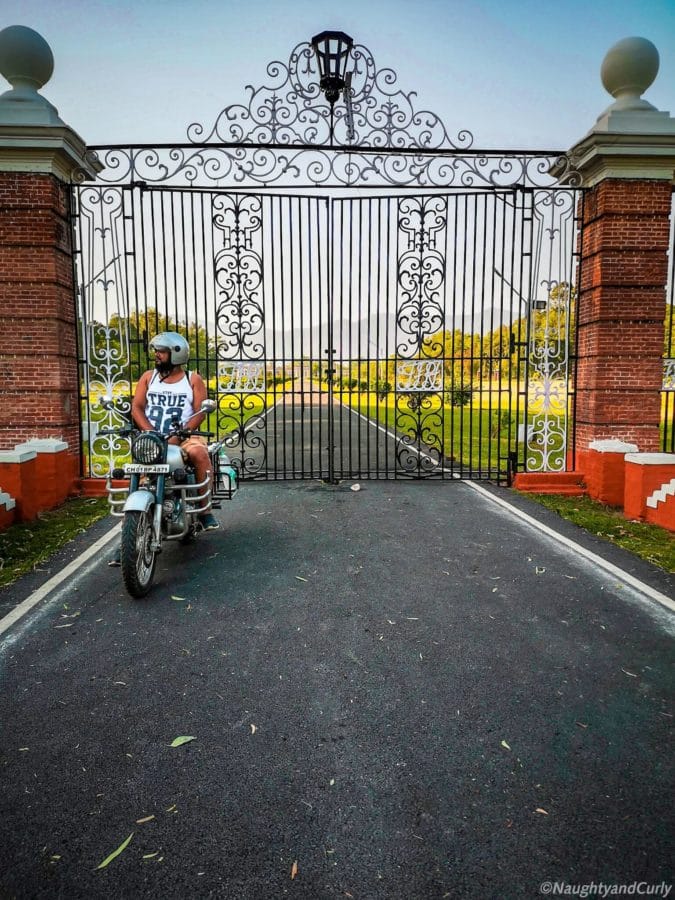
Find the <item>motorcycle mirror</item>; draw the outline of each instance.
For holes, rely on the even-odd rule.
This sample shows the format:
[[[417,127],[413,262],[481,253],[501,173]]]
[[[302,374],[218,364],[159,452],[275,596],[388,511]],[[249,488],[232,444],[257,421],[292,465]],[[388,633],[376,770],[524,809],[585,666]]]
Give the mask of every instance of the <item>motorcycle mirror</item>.
[[[217,407],[216,401],[210,399],[206,399],[201,403],[200,411],[206,413],[212,413]]]

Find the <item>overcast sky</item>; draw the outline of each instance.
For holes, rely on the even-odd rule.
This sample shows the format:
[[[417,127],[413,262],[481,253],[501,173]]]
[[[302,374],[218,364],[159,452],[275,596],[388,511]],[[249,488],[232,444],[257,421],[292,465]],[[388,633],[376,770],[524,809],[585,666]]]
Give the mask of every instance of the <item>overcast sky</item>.
[[[391,67],[398,73],[400,89],[418,93],[418,106],[438,113],[452,137],[463,128],[473,133],[475,147],[498,148],[566,149],[584,135],[611,100],[600,83],[599,70],[606,50],[618,40],[635,34],[653,40],[661,55],[661,72],[646,96],[657,107],[675,112],[675,3],[670,0],[480,0],[332,0],[293,0],[285,3],[266,0],[136,0],[4,0],[0,28],[18,23],[38,30],[51,45],[55,58],[55,74],[43,91],[62,116],[89,144],[184,142],[188,125],[196,121],[210,128],[224,106],[245,101],[244,86],[265,84],[267,62],[276,59],[286,62],[294,45],[327,28],[342,29],[371,50],[378,68]]]

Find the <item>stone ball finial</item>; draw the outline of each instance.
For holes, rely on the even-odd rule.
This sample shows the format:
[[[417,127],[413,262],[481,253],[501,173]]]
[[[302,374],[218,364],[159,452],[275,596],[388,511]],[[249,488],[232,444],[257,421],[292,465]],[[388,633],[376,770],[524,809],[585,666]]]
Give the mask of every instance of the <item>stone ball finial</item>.
[[[50,46],[39,33],[25,26],[13,25],[0,30],[0,72],[15,89],[25,89],[36,91],[48,82],[53,72],[54,60]]]
[[[604,87],[616,100],[615,109],[654,109],[648,101],[641,99],[641,95],[647,90],[656,78],[659,68],[659,52],[651,41],[640,37],[629,37],[618,42],[609,49],[603,61],[601,69],[601,79]]]

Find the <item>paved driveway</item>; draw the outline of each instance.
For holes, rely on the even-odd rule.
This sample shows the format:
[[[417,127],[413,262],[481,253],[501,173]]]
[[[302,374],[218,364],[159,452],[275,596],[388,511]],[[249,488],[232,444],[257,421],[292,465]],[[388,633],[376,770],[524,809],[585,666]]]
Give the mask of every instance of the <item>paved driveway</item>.
[[[146,601],[130,601],[118,574],[97,557],[0,638],[0,847],[0,896],[23,898],[334,898],[537,897],[545,880],[561,886],[673,882],[673,612],[629,584],[629,579],[546,535],[543,526],[554,525],[595,554],[604,547],[525,500],[515,502],[542,523],[535,526],[493,501],[510,495],[457,483],[365,482],[360,489],[301,482],[246,485],[220,515],[224,529],[204,536],[193,548],[168,547],[160,562],[155,589]],[[4,593],[4,611],[109,526],[103,522],[50,567]],[[609,547],[613,565],[627,566],[653,590],[672,597],[673,579]],[[106,868],[95,868],[131,834],[129,845]],[[179,748],[169,746],[181,734],[196,738]]]

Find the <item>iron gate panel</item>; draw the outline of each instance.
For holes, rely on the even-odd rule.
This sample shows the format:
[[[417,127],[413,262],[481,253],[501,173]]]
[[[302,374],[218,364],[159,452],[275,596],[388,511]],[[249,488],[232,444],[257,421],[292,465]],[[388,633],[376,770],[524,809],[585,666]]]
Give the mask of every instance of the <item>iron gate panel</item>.
[[[148,365],[147,343],[152,333],[174,327],[186,333],[192,348],[191,366],[200,370],[219,406],[214,422],[243,478],[503,478],[519,460],[530,468],[564,469],[567,430],[570,320],[574,257],[575,196],[572,190],[473,190],[393,196],[326,197],[130,186],[80,188],[78,196],[83,432],[89,475],[106,475],[124,447],[118,438],[97,434],[128,412],[133,384]],[[95,405],[101,393],[117,397],[118,412],[106,413]]]
[[[535,191],[516,188],[378,197],[334,199],[332,223],[334,252],[332,292],[333,317],[334,473],[341,478],[505,478],[516,465],[557,470],[565,469],[569,410],[571,316],[575,259],[576,197],[574,191]]]
[[[475,150],[471,133],[462,127],[454,136],[433,111],[416,107],[416,92],[402,90],[392,69],[378,69],[370,49],[355,43],[348,54],[344,89],[337,98],[323,94],[313,45],[301,41],[287,59],[267,66],[266,81],[220,112],[211,125],[190,124],[184,141],[168,145],[119,145],[88,149],[103,164],[94,186],[76,188],[83,437],[87,474],[106,475],[119,448],[98,430],[127,412],[132,385],[147,362],[147,334],[170,322],[188,333],[197,364],[218,400],[217,428],[227,436],[243,478],[366,477],[502,478],[516,467],[532,471],[563,471],[572,441],[569,427],[572,392],[575,288],[579,280],[575,239],[580,233],[582,196],[574,159],[552,151]],[[104,415],[94,402],[100,393],[114,393],[120,408]]]
[[[141,372],[151,365],[146,349],[152,334],[174,327],[187,335],[191,348],[190,368],[199,369],[219,407],[209,426],[227,439],[230,454],[243,478],[328,478],[328,404],[324,402],[320,370],[326,367],[329,321],[326,299],[327,264],[322,249],[326,243],[328,208],[325,198],[309,197],[136,188],[80,188],[78,242],[80,261],[79,319],[81,344],[83,433],[89,475],[107,475],[126,446],[118,437],[98,434],[101,428],[120,424],[129,411],[131,394]],[[117,398],[117,411],[100,410],[98,400],[104,393]]]

